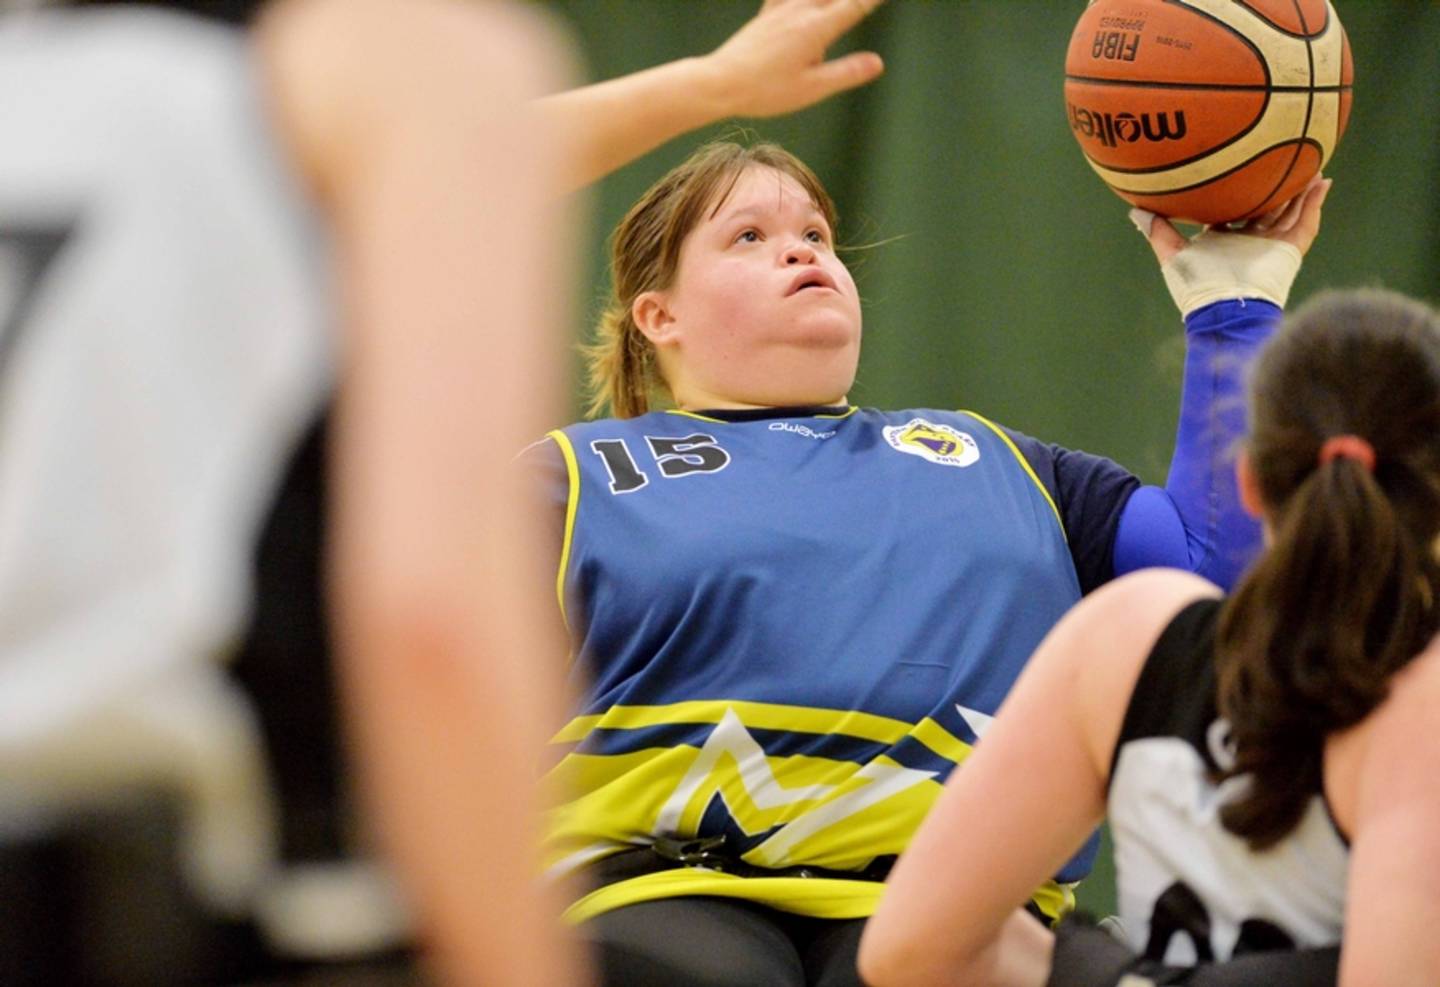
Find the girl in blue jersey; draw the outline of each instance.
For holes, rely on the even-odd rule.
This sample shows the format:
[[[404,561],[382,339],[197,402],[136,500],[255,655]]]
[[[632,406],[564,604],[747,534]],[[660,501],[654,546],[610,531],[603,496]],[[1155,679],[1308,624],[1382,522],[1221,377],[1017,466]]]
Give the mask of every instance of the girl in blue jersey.
[[[581,872],[594,888],[569,913],[598,944],[609,983],[855,984],[859,929],[878,902],[882,879],[957,764],[965,759],[1041,637],[1082,594],[1127,570],[1165,562],[1227,582],[1245,561],[1258,531],[1241,512],[1222,452],[1240,424],[1228,403],[1245,358],[1272,329],[1301,257],[1315,235],[1327,185],[1319,182],[1285,212],[1236,234],[1207,232],[1190,245],[1164,220],[1150,234],[1168,281],[1186,316],[1189,362],[1175,462],[1166,489],[1148,488],[1112,461],[1040,442],[967,411],[857,409],[846,402],[860,354],[861,310],[854,282],[835,252],[836,209],[814,173],[780,147],[708,145],[653,186],[623,220],[613,239],[614,296],[590,355],[597,410],[608,403],[615,416],[557,430],[540,450],[552,466],[554,504],[565,520],[556,591],[576,644],[584,707],[556,738],[567,750],[553,777],[570,799],[553,812],[549,858],[556,874]],[[1091,862],[1088,848],[1035,892],[1035,907],[1054,916]],[[672,407],[650,410],[657,393]]]
[[[1335,984],[1343,984],[1440,984],[1439,906],[1433,889],[1440,880],[1440,740],[1432,725],[1440,691],[1440,558],[1440,312],[1400,296],[1374,290],[1326,293],[1297,313],[1258,360],[1251,392],[1252,429],[1239,465],[1239,486],[1247,507],[1265,519],[1268,549],[1226,600],[1212,584],[1187,573],[1156,570],[1125,577],[1075,607],[1045,640],[975,760],[956,777],[897,868],[863,945],[866,976],[876,984],[1107,987],[1117,981],[1211,986]],[[1130,949],[1092,927],[1063,925],[1057,940],[1014,911],[1034,881],[1049,873],[1107,812],[1115,835],[1121,918]]]

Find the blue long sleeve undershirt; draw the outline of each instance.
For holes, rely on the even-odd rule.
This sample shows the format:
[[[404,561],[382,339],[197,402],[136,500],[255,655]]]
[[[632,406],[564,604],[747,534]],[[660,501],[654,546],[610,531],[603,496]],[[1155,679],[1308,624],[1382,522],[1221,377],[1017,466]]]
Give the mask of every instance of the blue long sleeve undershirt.
[[[1270,302],[1253,299],[1216,303],[1197,310],[1186,319],[1187,350],[1175,449],[1165,487],[1143,486],[1135,490],[1121,511],[1112,553],[1113,576],[1147,567],[1166,566],[1192,571],[1229,590],[1260,547],[1260,526],[1241,506],[1234,474],[1235,457],[1246,428],[1244,398],[1246,371],[1256,353],[1280,321],[1281,310]]]

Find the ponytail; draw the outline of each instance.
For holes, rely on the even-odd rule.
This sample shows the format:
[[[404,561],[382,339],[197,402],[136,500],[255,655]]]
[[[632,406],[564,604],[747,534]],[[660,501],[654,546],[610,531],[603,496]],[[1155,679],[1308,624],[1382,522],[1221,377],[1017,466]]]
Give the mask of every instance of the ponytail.
[[[1358,723],[1386,697],[1389,677],[1423,648],[1436,629],[1429,587],[1437,584],[1435,563],[1427,545],[1418,545],[1375,478],[1357,461],[1341,458],[1314,471],[1291,496],[1267,554],[1246,577],[1221,612],[1217,634],[1220,711],[1230,722],[1237,758],[1227,774],[1251,776],[1246,794],[1222,808],[1222,823],[1260,850],[1275,843],[1298,824],[1310,797],[1321,790],[1325,736]]]
[[[600,317],[595,331],[596,341],[580,348],[586,364],[586,376],[590,399],[586,412],[588,417],[599,417],[608,407],[614,417],[625,418],[635,417],[649,412],[652,391],[660,382],[653,347],[638,329],[629,310],[613,303]]]

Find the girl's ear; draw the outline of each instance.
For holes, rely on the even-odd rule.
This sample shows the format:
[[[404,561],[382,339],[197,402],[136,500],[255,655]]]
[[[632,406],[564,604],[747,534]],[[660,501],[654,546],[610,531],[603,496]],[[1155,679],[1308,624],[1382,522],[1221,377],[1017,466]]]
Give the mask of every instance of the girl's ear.
[[[673,344],[678,333],[674,317],[668,307],[668,299],[663,291],[646,291],[637,296],[632,305],[631,314],[636,325],[644,336],[658,348]]]
[[[1258,520],[1264,520],[1264,506],[1258,479],[1255,473],[1253,464],[1247,451],[1242,449],[1236,459],[1236,477],[1240,502],[1247,513]]]

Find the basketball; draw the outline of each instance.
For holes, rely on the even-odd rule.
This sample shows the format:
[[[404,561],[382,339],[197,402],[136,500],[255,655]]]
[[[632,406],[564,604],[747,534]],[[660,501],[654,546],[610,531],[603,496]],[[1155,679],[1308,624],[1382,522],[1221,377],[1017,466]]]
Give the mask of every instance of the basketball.
[[[1132,204],[1171,218],[1214,224],[1256,217],[1295,196],[1330,159],[1345,129],[1351,107],[1353,68],[1349,42],[1329,0],[1092,0],[1074,30],[1067,53],[1064,92],[1070,126],[1092,168],[1113,191]]]

